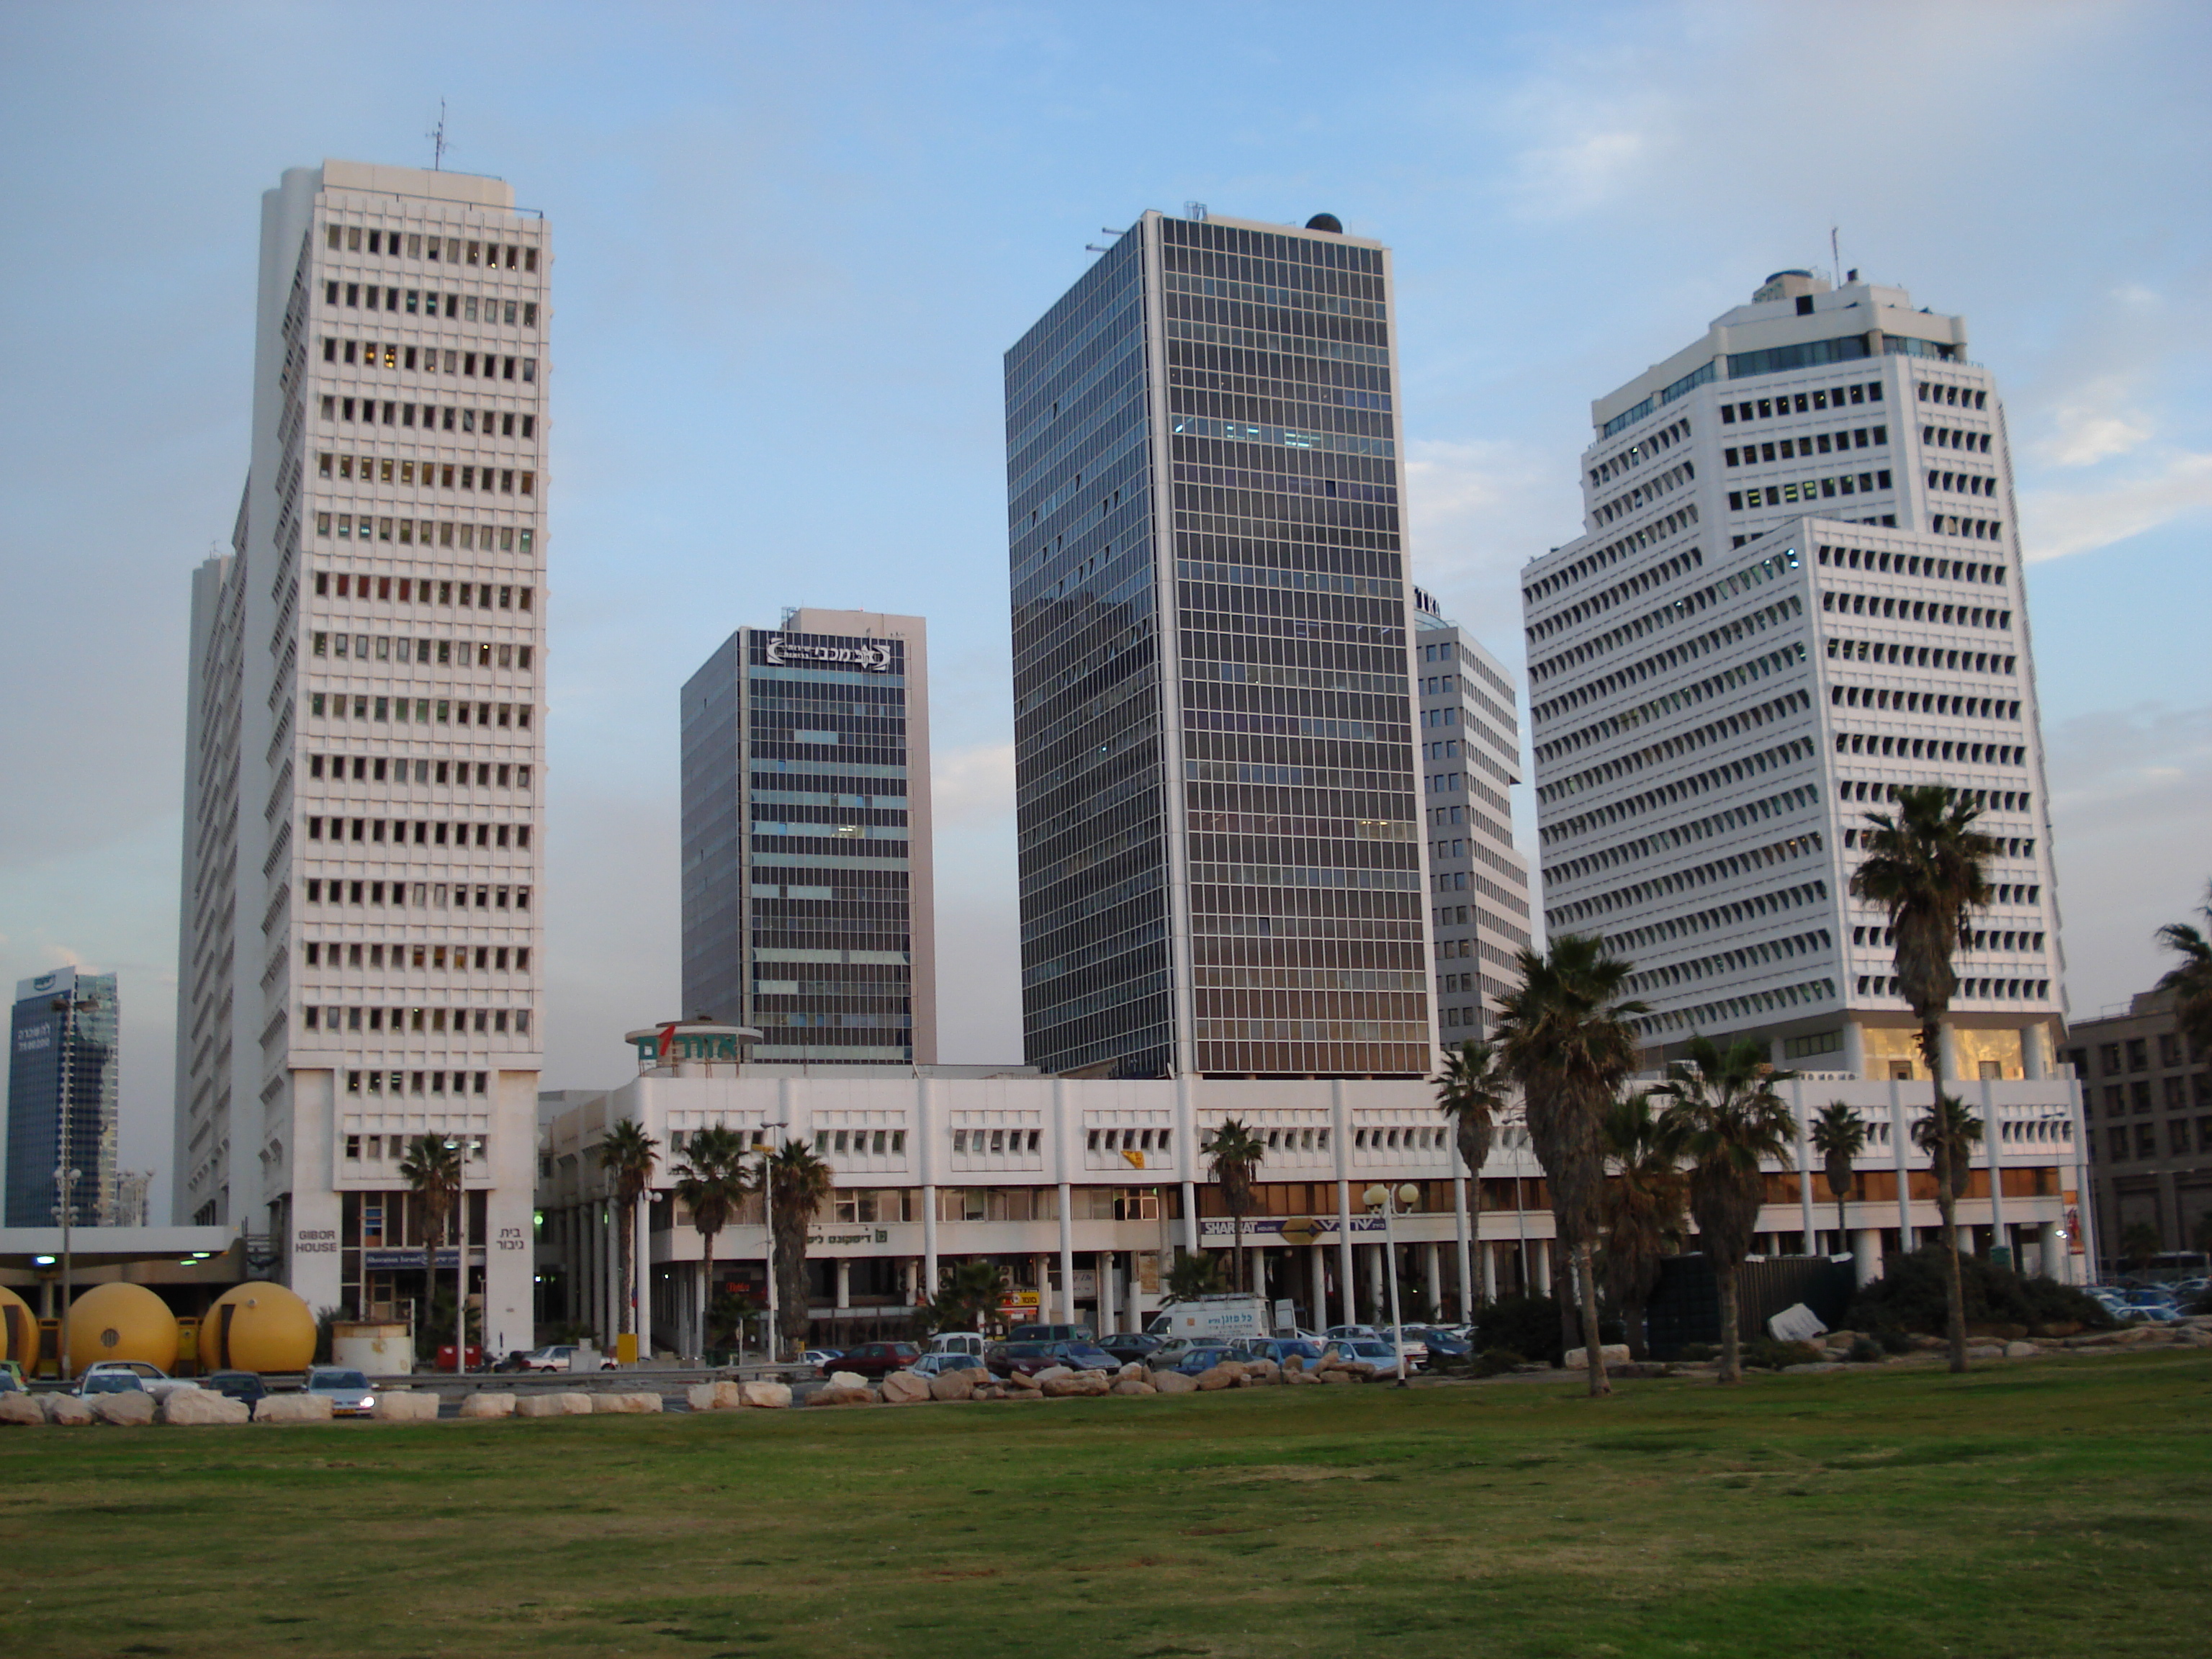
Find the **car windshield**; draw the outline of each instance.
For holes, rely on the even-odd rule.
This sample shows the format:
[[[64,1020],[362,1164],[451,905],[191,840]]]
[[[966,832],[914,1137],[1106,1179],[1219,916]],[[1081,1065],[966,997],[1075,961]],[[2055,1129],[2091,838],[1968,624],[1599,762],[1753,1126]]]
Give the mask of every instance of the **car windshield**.
[[[143,1391],[139,1377],[129,1371],[95,1373],[86,1379],[87,1392],[112,1392]]]
[[[318,1374],[309,1386],[315,1391],[365,1391],[368,1386],[365,1377],[360,1371],[329,1371]]]

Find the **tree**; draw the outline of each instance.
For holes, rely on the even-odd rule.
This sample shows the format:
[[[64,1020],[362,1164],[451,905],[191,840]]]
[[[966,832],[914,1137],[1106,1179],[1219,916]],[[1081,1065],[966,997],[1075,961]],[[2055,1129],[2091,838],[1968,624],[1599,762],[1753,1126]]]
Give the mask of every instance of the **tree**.
[[[805,1142],[791,1138],[769,1160],[768,1168],[781,1329],[777,1335],[787,1349],[802,1346],[809,1333],[811,1317],[806,1267],[810,1225],[833,1189],[834,1177],[830,1165],[817,1157]]]
[[[602,1170],[613,1179],[617,1220],[619,1268],[623,1293],[618,1321],[618,1334],[635,1334],[639,1293],[635,1255],[636,1206],[649,1187],[659,1143],[635,1121],[625,1117],[611,1127],[599,1146],[599,1162]]]
[[[1947,1329],[1952,1372],[1963,1373],[1967,1370],[1965,1303],[1955,1222],[1955,1200],[1966,1192],[1971,1169],[1972,1145],[1983,1138],[1982,1124],[1963,1101],[1941,1091],[1940,1087],[1929,1112],[1915,1121],[1911,1129],[1914,1143],[1930,1156],[1948,1266]]]
[[[2182,1033],[2195,1051],[2212,1050],[2212,884],[2208,884],[2206,902],[2199,912],[2207,924],[2204,931],[2187,922],[2168,924],[2158,929],[2155,938],[2160,945],[2179,955],[2182,961],[2161,977],[2155,988],[2174,992],[2173,1008]]]
[[[1596,938],[1570,934],[1554,939],[1544,954],[1524,949],[1519,955],[1522,985],[1504,997],[1497,1045],[1505,1073],[1521,1085],[1530,1140],[1549,1182],[1556,1224],[1572,1253],[1582,1306],[1582,1332],[1589,1359],[1589,1387],[1593,1396],[1610,1393],[1603,1363],[1594,1267],[1594,1246],[1600,1228],[1605,1173],[1604,1125],[1622,1083],[1634,1067],[1639,1043],[1632,1017],[1648,1012],[1642,1002],[1621,1000],[1631,964],[1609,956]]]
[[[1886,907],[1894,940],[1894,961],[1901,994],[1920,1024],[1919,1047],[1939,1094],[1944,1081],[1941,1025],[1960,984],[1953,963],[1974,912],[1990,904],[1988,866],[1999,852],[1998,842],[1973,828],[1981,808],[1948,786],[1908,786],[1899,792],[1895,814],[1871,813],[1858,838],[1866,855],[1850,879],[1853,896]]]
[[[1796,1074],[1773,1072],[1766,1063],[1765,1045],[1752,1038],[1741,1039],[1724,1052],[1704,1036],[1695,1036],[1687,1043],[1687,1059],[1670,1065],[1668,1080],[1653,1091],[1669,1099],[1662,1119],[1662,1133],[1674,1152],[1689,1161],[1689,1205],[1698,1230],[1700,1247],[1713,1267],[1721,1301],[1723,1349],[1719,1381],[1726,1385],[1742,1378],[1737,1271],[1755,1241],[1758,1215],[1765,1200],[1764,1160],[1790,1164],[1797,1124],[1772,1085]]]
[[[434,1292],[434,1261],[437,1247],[457,1204],[462,1180],[461,1149],[440,1135],[421,1134],[409,1139],[398,1169],[416,1199],[422,1213],[425,1277],[422,1314],[428,1322]],[[466,1263],[462,1262],[461,1273],[466,1275]],[[457,1369],[463,1358],[457,1355]]]
[[[921,1310],[921,1320],[931,1334],[947,1331],[988,1333],[998,1322],[1006,1282],[1005,1269],[988,1259],[943,1263],[940,1267],[940,1282],[932,1300]]]
[[[2158,1228],[2152,1224],[2138,1221],[2129,1224],[2123,1231],[2120,1241],[2121,1259],[2136,1267],[2142,1267],[2164,1250],[2164,1239]]]
[[[1606,1152],[1616,1172],[1605,1188],[1606,1243],[1600,1260],[1607,1296],[1621,1315],[1632,1358],[1639,1363],[1646,1358],[1644,1322],[1647,1303],[1659,1279],[1661,1260],[1679,1246],[1685,1222],[1685,1177],[1652,1109],[1649,1092],[1639,1091],[1617,1103],[1605,1121]]]
[[[1844,1249],[1850,1249],[1845,1203],[1856,1194],[1857,1180],[1855,1160],[1864,1150],[1869,1139],[1867,1127],[1852,1107],[1838,1100],[1821,1109],[1810,1126],[1809,1139],[1812,1148],[1822,1156],[1824,1179],[1831,1197],[1838,1203],[1839,1237]]]
[[[1210,1252],[1201,1250],[1193,1253],[1178,1252],[1167,1277],[1164,1304],[1170,1305],[1219,1293],[1224,1288],[1219,1258]]]
[[[1481,1173],[1494,1137],[1497,1121],[1509,1105],[1508,1085],[1493,1044],[1468,1039],[1448,1052],[1443,1066],[1433,1079],[1439,1109],[1453,1125],[1458,1150],[1473,1184],[1473,1208],[1479,1216],[1481,1206]]]
[[[676,1170],[675,1194],[690,1212],[693,1224],[702,1236],[704,1250],[699,1309],[699,1334],[702,1354],[708,1345],[708,1316],[714,1274],[714,1240],[733,1216],[738,1203],[751,1184],[744,1160],[750,1147],[747,1137],[727,1127],[714,1126],[692,1131],[679,1148],[684,1161]]]
[[[1225,1119],[1214,1131],[1206,1147],[1212,1178],[1218,1186],[1233,1222],[1235,1261],[1234,1289],[1248,1290],[1242,1221],[1252,1206],[1254,1174],[1267,1152],[1264,1139],[1235,1117]]]

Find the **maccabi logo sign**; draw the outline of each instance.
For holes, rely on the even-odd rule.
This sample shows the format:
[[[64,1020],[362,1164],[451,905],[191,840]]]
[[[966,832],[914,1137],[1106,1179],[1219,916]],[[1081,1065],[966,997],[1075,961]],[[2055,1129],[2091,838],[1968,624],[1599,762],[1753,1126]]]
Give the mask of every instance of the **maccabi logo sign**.
[[[770,664],[848,665],[875,672],[889,672],[892,665],[892,653],[889,642],[865,642],[849,647],[799,642],[781,634],[769,635],[764,644],[764,655]]]

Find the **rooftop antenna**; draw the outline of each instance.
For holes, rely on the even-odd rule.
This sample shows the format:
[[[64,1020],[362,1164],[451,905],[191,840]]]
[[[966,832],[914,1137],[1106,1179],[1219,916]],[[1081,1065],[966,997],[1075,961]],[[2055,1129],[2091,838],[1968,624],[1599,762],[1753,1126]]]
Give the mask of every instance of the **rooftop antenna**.
[[[1840,264],[1839,246],[1839,230],[1838,227],[1832,225],[1832,276],[1834,282],[1834,286],[1839,289],[1843,284],[1841,279],[1842,268]]]
[[[439,120],[434,129],[425,136],[431,138],[434,147],[434,170],[442,171],[442,157],[447,147],[446,130],[447,100],[441,98]]]

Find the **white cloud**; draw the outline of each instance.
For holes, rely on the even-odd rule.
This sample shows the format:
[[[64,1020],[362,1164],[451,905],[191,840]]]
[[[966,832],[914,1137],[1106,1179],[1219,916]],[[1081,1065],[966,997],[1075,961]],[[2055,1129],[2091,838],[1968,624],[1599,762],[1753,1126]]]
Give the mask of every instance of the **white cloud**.
[[[1512,579],[1521,566],[1544,549],[1580,532],[1580,507],[1571,469],[1562,469],[1558,456],[1513,440],[1461,441],[1416,440],[1407,444],[1406,473],[1418,580],[1431,586],[1470,580]]]
[[[2034,453],[2052,465],[2069,468],[2087,466],[2130,452],[2153,437],[2154,428],[2148,412],[2129,406],[2130,384],[2120,377],[2105,377],[2085,386],[2076,395],[2055,405],[2050,413],[2053,431],[2033,446]]]
[[[2081,490],[2043,489],[2025,493],[2021,498],[2022,543],[2028,562],[2042,562],[2111,545],[2184,516],[2212,508],[2212,453],[2184,452],[2169,455],[2157,471],[2108,485]]]
[[[941,753],[933,763],[932,782],[932,803],[936,821],[940,825],[1002,816],[1012,812],[1015,800],[1014,745],[1009,742],[979,745]]]

